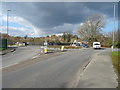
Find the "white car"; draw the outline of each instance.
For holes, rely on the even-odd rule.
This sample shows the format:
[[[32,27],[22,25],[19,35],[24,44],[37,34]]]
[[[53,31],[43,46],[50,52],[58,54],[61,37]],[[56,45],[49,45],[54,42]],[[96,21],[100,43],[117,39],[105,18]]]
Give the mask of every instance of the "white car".
[[[101,45],[100,42],[93,42],[93,48],[96,49],[101,49]]]

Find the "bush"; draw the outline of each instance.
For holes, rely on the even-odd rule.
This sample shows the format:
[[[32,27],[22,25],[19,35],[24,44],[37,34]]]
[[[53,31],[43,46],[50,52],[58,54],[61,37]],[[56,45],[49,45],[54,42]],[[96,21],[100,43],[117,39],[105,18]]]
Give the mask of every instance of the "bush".
[[[117,43],[116,46],[118,48],[120,48],[120,43]]]

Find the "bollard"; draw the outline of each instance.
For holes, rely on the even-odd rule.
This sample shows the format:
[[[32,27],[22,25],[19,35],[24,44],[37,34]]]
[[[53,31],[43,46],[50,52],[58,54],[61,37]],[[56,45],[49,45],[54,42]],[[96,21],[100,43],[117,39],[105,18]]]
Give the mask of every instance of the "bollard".
[[[25,43],[23,43],[23,46],[25,46]]]
[[[112,51],[113,53],[113,46],[111,46]]]
[[[21,44],[18,45],[21,46]]]
[[[48,51],[47,47],[44,47],[44,53],[46,54]]]
[[[64,51],[64,46],[61,46],[61,51]]]

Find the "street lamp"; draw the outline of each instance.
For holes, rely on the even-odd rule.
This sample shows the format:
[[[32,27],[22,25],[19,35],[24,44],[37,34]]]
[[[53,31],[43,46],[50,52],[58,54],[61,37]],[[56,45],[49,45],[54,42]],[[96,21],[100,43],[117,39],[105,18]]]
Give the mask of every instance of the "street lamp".
[[[7,34],[9,34],[9,12],[12,10],[7,10]]]
[[[113,44],[112,42],[113,45],[112,45],[114,49],[114,38],[116,36],[114,36],[115,24],[115,2],[114,4],[114,24],[113,35]]]
[[[8,45],[9,33],[9,12],[12,10],[7,10],[7,45]]]

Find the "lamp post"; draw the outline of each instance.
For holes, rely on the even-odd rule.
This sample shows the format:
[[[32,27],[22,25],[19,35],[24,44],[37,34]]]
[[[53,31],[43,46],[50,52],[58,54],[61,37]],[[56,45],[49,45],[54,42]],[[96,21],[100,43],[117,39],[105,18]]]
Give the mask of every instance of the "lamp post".
[[[7,45],[8,45],[9,33],[9,12],[12,10],[7,10]]]
[[[114,24],[113,35],[113,44],[112,42],[113,45],[112,45],[114,49],[114,43],[115,36],[114,36],[115,24],[115,2],[114,4]]]

